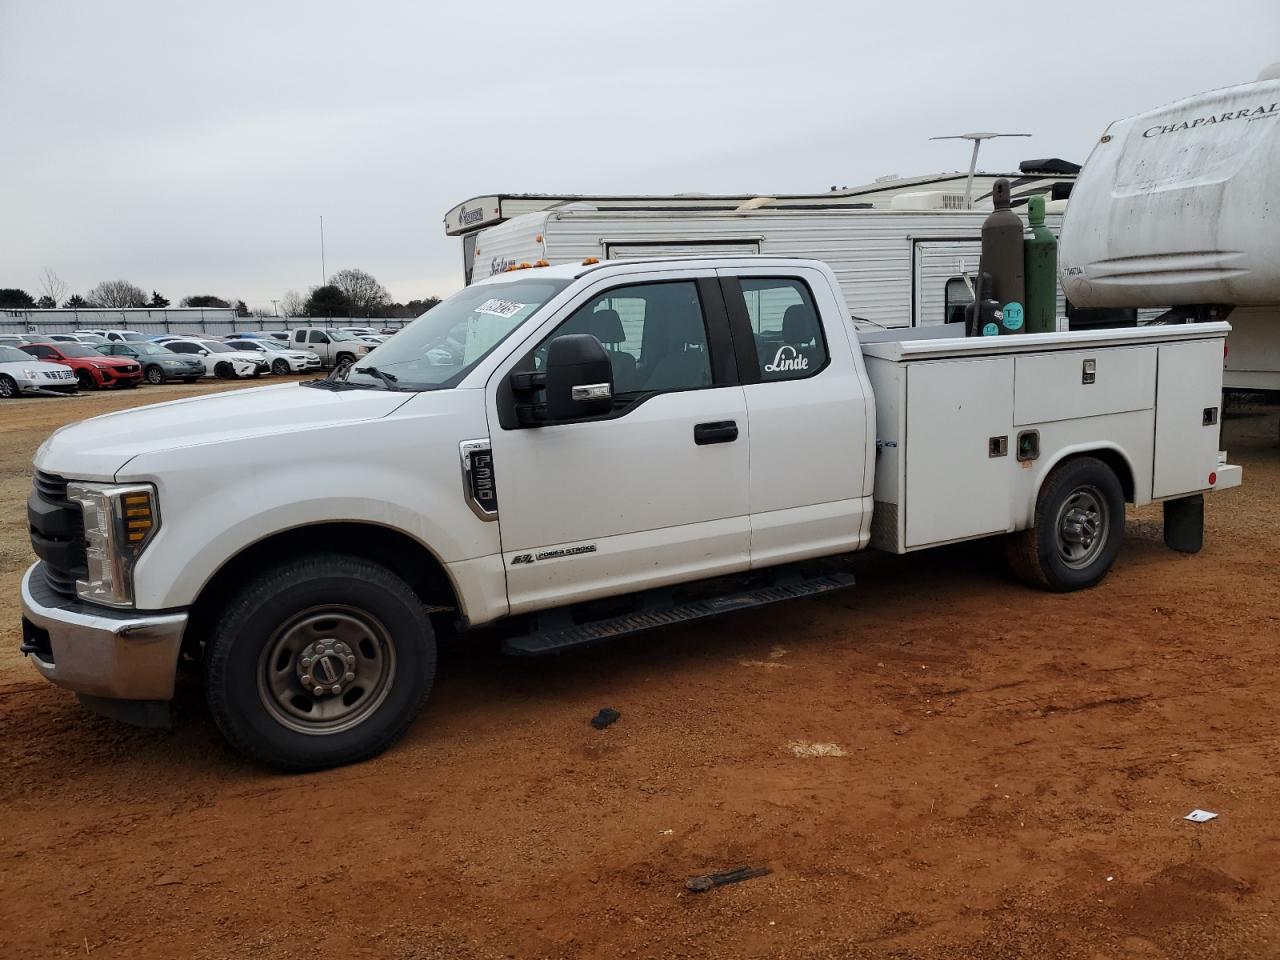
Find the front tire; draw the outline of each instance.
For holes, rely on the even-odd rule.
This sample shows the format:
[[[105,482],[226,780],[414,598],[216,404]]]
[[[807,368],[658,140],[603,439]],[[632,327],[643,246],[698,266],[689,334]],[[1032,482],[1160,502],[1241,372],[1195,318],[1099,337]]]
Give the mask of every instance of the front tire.
[[[16,382],[13,378],[5,374],[0,374],[0,399],[12,399],[18,396],[18,390]]]
[[[334,367],[338,370],[342,370],[352,365],[355,361],[355,357],[349,353],[342,353],[337,355]]]
[[[271,367],[272,373],[279,376],[283,376],[290,373],[289,362],[282,358],[278,358],[273,362]]]
[[[97,384],[92,375],[85,371],[79,369],[76,373],[76,377],[80,390],[89,391],[97,389]]]
[[[255,760],[288,771],[307,771],[361,761],[379,754],[403,734],[421,710],[433,683],[436,655],[434,634],[421,600],[400,577],[376,563],[340,554],[323,554],[316,557],[285,562],[253,578],[232,600],[209,643],[206,664],[206,695],[216,723],[233,747]]]
[[[1053,468],[1041,486],[1032,527],[1007,537],[1007,554],[1011,568],[1020,579],[1032,586],[1058,592],[1068,592],[1093,586],[1102,580],[1111,569],[1122,545],[1125,525],[1125,498],[1119,479],[1109,466],[1096,458],[1084,456],[1070,459]]]
[[[238,378],[232,365],[226,362],[220,362],[215,367],[214,373],[217,378],[222,379],[227,379]]]
[[[145,373],[145,378],[148,383],[154,385],[160,385],[165,383],[167,378],[162,368],[156,365],[153,365],[146,368]]]

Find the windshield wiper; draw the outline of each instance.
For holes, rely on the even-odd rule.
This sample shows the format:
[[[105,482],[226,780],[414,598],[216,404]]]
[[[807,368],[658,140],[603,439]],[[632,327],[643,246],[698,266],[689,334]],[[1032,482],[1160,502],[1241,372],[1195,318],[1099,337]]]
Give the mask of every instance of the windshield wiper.
[[[372,365],[367,366],[354,368],[354,372],[364,374],[373,375],[383,382],[387,389],[391,391],[397,391],[401,388],[397,387],[398,377],[385,372]]]

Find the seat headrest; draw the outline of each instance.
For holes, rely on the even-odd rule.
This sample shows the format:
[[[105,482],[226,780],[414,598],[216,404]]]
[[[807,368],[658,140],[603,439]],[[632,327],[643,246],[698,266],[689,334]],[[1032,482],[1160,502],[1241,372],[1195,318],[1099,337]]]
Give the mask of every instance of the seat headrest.
[[[626,337],[620,317],[616,310],[606,308],[590,313],[586,331],[594,336],[603,344],[614,344],[626,342]]]
[[[792,345],[805,345],[815,340],[818,335],[818,328],[815,314],[807,304],[795,304],[788,307],[784,313],[781,332],[783,341]]]

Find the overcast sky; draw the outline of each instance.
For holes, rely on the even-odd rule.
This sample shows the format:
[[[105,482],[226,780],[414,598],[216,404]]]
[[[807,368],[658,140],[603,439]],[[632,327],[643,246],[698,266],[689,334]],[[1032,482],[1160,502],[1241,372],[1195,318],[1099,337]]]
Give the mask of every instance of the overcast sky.
[[[124,278],[172,299],[207,292],[269,308],[271,299],[321,282],[318,217],[324,215],[328,271],[356,265],[376,275],[398,300],[451,293],[462,284],[460,241],[444,236],[441,217],[460,200],[491,192],[656,193],[814,192],[890,174],[913,175],[967,167],[968,145],[927,137],[982,129],[1033,132],[1034,138],[987,144],[980,167],[1009,171],[1024,157],[1057,156],[1081,162],[1107,122],[1196,92],[1247,81],[1280,56],[1280,0],[1115,0],[1068,3],[845,2],[520,2],[178,2],[0,0],[0,287],[19,286],[38,296],[41,268],[51,267],[81,294],[103,279]]]

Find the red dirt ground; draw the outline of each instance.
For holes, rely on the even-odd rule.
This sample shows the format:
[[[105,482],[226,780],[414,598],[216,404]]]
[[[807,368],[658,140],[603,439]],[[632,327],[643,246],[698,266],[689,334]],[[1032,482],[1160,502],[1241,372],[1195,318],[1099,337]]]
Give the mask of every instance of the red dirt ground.
[[[0,957],[398,957],[1195,958],[1280,957],[1280,731],[1276,653],[1280,629],[1280,463],[1274,409],[1229,421],[1226,438],[1247,485],[1210,499],[1206,550],[1184,557],[1162,547],[1158,508],[1133,512],[1120,564],[1099,588],[1071,595],[1037,593],[1010,583],[989,543],[906,558],[858,556],[856,589],[540,661],[507,661],[474,644],[445,650],[435,698],[404,740],[374,762],[309,776],[282,776],[242,762],[222,744],[196,689],[184,692],[174,731],[138,731],[89,714],[18,658],[16,580],[28,558],[22,514],[33,448],[60,422],[165,396],[161,387],[123,395],[4,404],[0,469]],[[772,875],[698,895],[683,891],[688,876],[741,865],[771,866]],[[835,744],[844,755],[796,757],[796,743]],[[587,722],[604,705],[621,710],[621,720],[600,732]],[[1194,806],[1222,815],[1200,826],[1181,819]]]

